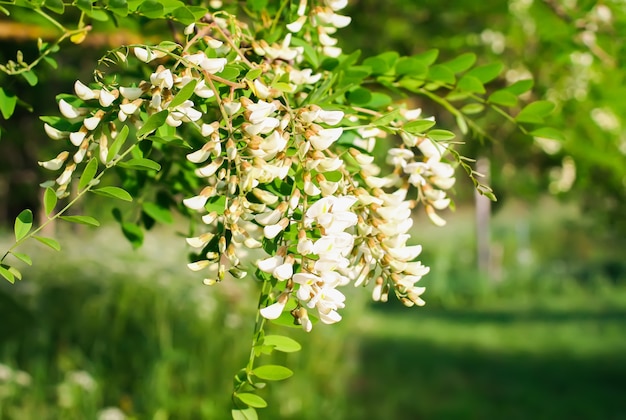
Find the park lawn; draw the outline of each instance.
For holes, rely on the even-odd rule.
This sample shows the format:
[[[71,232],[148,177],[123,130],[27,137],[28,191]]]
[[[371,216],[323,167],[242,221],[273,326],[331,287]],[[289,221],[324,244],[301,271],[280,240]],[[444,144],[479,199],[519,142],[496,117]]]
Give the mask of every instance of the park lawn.
[[[535,300],[494,299],[469,307],[406,309],[377,307],[361,319],[358,335],[360,368],[351,386],[349,403],[351,408],[346,418],[356,419],[626,419],[626,289],[615,288],[595,296],[591,293],[568,292],[563,296],[554,296]]]

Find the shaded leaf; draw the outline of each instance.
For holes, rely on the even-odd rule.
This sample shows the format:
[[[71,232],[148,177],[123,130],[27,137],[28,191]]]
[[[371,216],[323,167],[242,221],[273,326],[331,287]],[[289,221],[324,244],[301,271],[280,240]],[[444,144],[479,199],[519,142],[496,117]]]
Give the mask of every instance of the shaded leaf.
[[[400,110],[396,109],[380,117],[375,119],[370,123],[371,125],[380,127],[381,126],[386,126],[400,115]]]
[[[134,249],[138,248],[142,245],[144,237],[144,233],[140,226],[136,224],[128,222],[124,222],[121,226],[122,227],[122,231],[124,235],[129,241]]]
[[[145,202],[142,206],[145,213],[153,219],[161,223],[165,224],[169,224],[173,223],[173,218],[171,213],[168,208],[162,207],[155,203],[149,202]]]
[[[9,119],[13,115],[17,101],[17,96],[10,94],[6,93],[3,88],[0,87],[0,111],[4,119]]]
[[[118,15],[123,17],[128,15],[128,4],[126,0],[109,0],[108,4],[108,8],[114,13]]]

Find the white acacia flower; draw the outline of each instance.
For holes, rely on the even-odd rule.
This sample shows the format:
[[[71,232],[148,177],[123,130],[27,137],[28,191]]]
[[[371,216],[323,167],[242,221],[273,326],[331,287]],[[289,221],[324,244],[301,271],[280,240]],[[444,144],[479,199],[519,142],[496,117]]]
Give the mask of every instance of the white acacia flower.
[[[260,310],[260,314],[267,319],[277,319],[282,313],[289,298],[289,293],[282,293],[274,304],[271,305]]]
[[[87,86],[78,80],[77,79],[74,85],[74,89],[77,97],[78,97],[83,100],[91,100],[97,98],[97,96],[95,92]]]
[[[294,69],[289,70],[289,78],[290,82],[297,84],[295,85],[313,84],[318,82],[321,79],[322,73],[312,74],[312,69],[307,68],[302,70]]]
[[[95,129],[99,124],[101,121],[104,115],[103,111],[102,113],[98,112],[93,117],[87,118],[83,121],[84,126],[89,130],[91,131]]]
[[[61,131],[53,127],[46,123],[44,123],[44,130],[48,136],[49,137],[53,140],[58,140],[63,139],[68,137],[68,133],[66,132]]]
[[[192,271],[199,271],[203,269],[208,267],[211,263],[210,261],[206,260],[201,260],[199,261],[198,261],[187,264],[187,267]]]
[[[70,133],[69,137],[72,144],[76,146],[78,146],[82,143],[85,138],[87,133],[84,128],[81,128],[81,130],[77,132]]]
[[[69,152],[65,151],[64,151],[57,155],[57,157],[51,160],[43,162],[38,162],[38,164],[46,169],[51,170],[57,170],[61,168],[67,159],[69,155]]]
[[[143,93],[143,89],[138,87],[121,87],[120,86],[119,91],[122,96],[130,101],[133,101],[139,98]]]
[[[174,83],[173,80],[173,75],[169,69],[163,69],[159,71],[151,74],[150,78],[150,82],[151,82],[153,86],[163,88],[171,89]]]
[[[247,119],[253,124],[257,124],[261,122],[268,117],[277,110],[276,105],[272,102],[266,102],[260,99],[257,103],[252,102],[245,106],[246,110],[250,111],[250,114]]]
[[[273,131],[278,126],[280,122],[277,118],[272,117],[268,117],[263,119],[263,120],[256,124],[249,124],[244,127],[244,131],[248,134],[252,136],[260,134],[267,134]]]
[[[141,61],[147,63],[155,59],[160,58],[166,55],[164,52],[138,47],[133,47],[133,51],[136,57]]]
[[[343,132],[343,128],[339,127],[338,128],[322,129],[308,139],[315,150],[325,150],[332,144],[339,139]]]
[[[212,233],[208,232],[196,237],[186,238],[186,242],[191,246],[194,248],[203,248],[207,243],[211,241],[215,235]]]
[[[320,110],[320,111],[316,119],[316,121],[325,123],[331,125],[335,125],[342,121],[345,112],[337,110],[335,111],[330,111]]]
[[[72,163],[67,165],[66,166],[62,174],[56,179],[56,183],[61,186],[67,185],[71,180],[72,175],[74,171],[76,168],[76,164]]]
[[[99,93],[99,102],[102,107],[109,107],[117,98],[117,91],[111,92],[107,91],[106,89],[102,88]]]
[[[61,114],[65,117],[69,119],[73,119],[84,115],[86,111],[82,109],[74,107],[63,99],[59,100],[59,107]]]
[[[307,17],[305,16],[299,16],[297,20],[286,25],[286,27],[290,32],[297,33],[302,29],[304,24],[306,23]]]
[[[444,226],[447,222],[443,219],[436,213],[435,208],[429,205],[425,205],[426,212],[430,220],[437,226]]]

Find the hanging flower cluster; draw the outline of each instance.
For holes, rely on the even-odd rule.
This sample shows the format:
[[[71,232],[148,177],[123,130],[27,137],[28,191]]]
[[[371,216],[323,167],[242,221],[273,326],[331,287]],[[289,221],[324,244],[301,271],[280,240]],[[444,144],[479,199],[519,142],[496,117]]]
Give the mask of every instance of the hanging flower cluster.
[[[313,324],[308,311],[326,325],[341,321],[339,310],[345,307],[345,297],[339,288],[351,284],[358,286],[372,284],[373,300],[385,301],[392,290],[406,306],[423,305],[423,288],[415,285],[430,270],[417,260],[422,247],[409,244],[413,209],[421,202],[436,225],[445,223],[434,211],[448,207],[450,201],[445,192],[454,185],[454,168],[443,159],[447,148],[425,136],[406,131],[402,127],[420,117],[420,111],[401,108],[383,125],[371,122],[380,112],[353,108],[339,101],[314,103],[315,92],[325,75],[305,66],[304,48],[291,46],[292,34],[300,33],[306,41],[315,39],[322,55],[335,58],[342,53],[331,34],[348,24],[351,18],[334,13],[346,6],[346,1],[328,0],[315,4],[302,0],[296,11],[296,20],[287,25],[288,33],[280,42],[271,44],[253,38],[243,30],[233,33],[230,18],[212,16],[207,22],[186,27],[187,43],[183,46],[135,47],[118,56],[124,61],[131,60],[130,51],[140,61],[153,67],[149,78],[128,87],[113,83],[90,87],[77,80],[73,97],[65,96],[58,103],[65,120],[61,124],[45,123],[46,133],[53,139],[67,139],[76,148],[40,165],[63,173],[46,185],[54,185],[58,197],[64,197],[79,165],[96,158],[104,168],[123,162],[127,153],[116,140],[122,131],[140,141],[163,127],[187,133],[198,142],[198,147],[186,155],[187,164],[204,187],[183,199],[184,206],[201,218],[203,228],[186,241],[199,255],[188,267],[204,274],[206,285],[221,282],[228,275],[240,279],[252,274],[274,285],[260,313],[265,319],[276,319],[287,310],[309,332]],[[390,140],[390,134],[399,133],[401,146],[390,149],[385,163],[393,168],[385,175],[372,153],[379,139]],[[250,249],[260,256],[252,269],[242,259]]]

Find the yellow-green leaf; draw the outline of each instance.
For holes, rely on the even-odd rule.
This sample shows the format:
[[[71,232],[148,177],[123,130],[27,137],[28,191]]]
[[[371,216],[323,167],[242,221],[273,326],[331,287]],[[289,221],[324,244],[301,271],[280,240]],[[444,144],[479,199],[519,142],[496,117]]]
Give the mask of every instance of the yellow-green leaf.
[[[284,380],[292,376],[294,372],[284,366],[276,365],[263,365],[265,366],[260,366],[254,369],[252,373],[259,378],[272,381]]]
[[[61,247],[59,243],[55,240],[51,238],[44,237],[38,236],[33,236],[33,238],[53,249],[57,251],[60,251]]]
[[[247,405],[251,407],[259,408],[263,408],[267,407],[267,402],[261,397],[255,394],[251,393],[236,393],[237,398]]]
[[[301,350],[301,345],[296,341],[289,337],[278,335],[266,335],[264,338],[263,344],[273,346],[275,350],[288,353],[292,352],[296,352]]]
[[[76,215],[73,215],[69,216],[61,216],[60,218],[66,221],[73,223],[83,224],[93,226],[100,226],[100,222],[94,218],[89,216]]]
[[[108,186],[100,188],[91,190],[91,192],[104,196],[115,198],[126,201],[133,201],[132,196],[128,192],[121,188],[113,186]]]
[[[88,163],[85,168],[79,180],[78,186],[79,190],[83,189],[91,182],[95,175],[97,171],[98,165],[98,161],[96,158],[92,158]]]
[[[45,191],[44,196],[44,210],[46,214],[46,215],[50,215],[54,210],[58,200],[58,198],[55,192],[52,188],[48,187]]]
[[[14,226],[14,230],[16,241],[19,241],[25,237],[28,233],[32,227],[33,221],[33,216],[32,211],[27,209],[22,211],[16,218]]]

